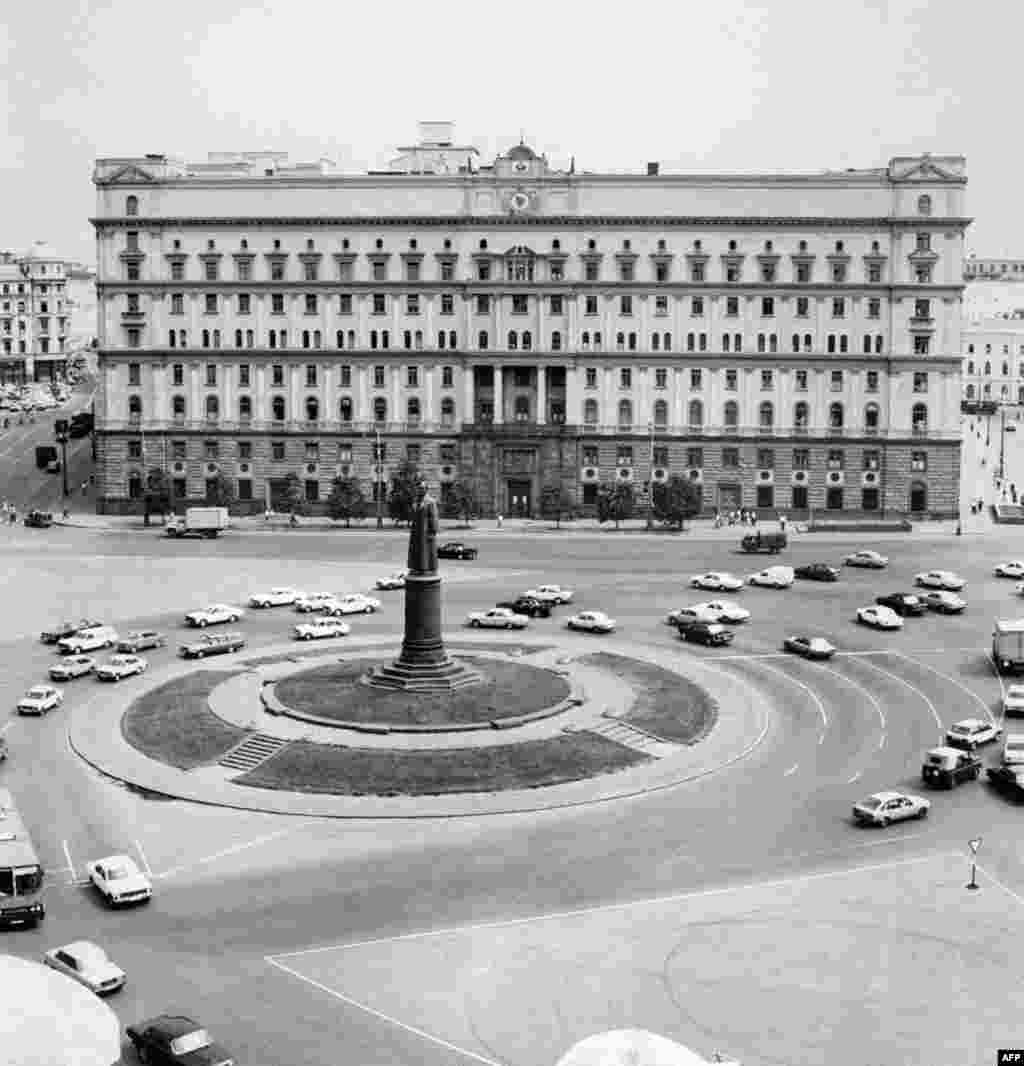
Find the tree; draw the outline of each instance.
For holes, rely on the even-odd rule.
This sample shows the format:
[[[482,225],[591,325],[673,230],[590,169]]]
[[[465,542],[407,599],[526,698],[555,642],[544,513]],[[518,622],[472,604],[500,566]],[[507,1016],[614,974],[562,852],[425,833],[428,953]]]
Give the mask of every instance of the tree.
[[[652,488],[652,508],[654,515],[658,520],[682,529],[686,520],[700,514],[703,500],[700,484],[690,479],[679,476],[671,476],[667,482],[654,482]]]
[[[289,473],[285,480],[284,490],[281,497],[281,502],[287,512],[293,515],[301,515],[307,513],[307,504],[304,487],[298,475],[294,473]]]
[[[229,507],[235,502],[236,496],[234,485],[219,471],[214,477],[208,480],[206,488],[205,501],[207,505]]]
[[[563,513],[571,508],[571,501],[567,492],[561,484],[550,484],[543,488],[541,494],[541,513],[546,517],[555,519],[557,528],[560,528],[560,523]]]
[[[350,528],[352,517],[362,518],[366,510],[366,499],[358,479],[351,477],[334,479],[331,493],[327,501],[327,513],[334,522],[345,518],[347,528]]]
[[[450,516],[461,517],[468,527],[470,519],[476,508],[476,500],[474,491],[471,483],[466,481],[456,481],[451,483],[450,487],[446,495],[447,499],[446,511]]]
[[[633,512],[634,496],[632,485],[624,480],[610,483],[604,483],[599,488],[597,498],[597,513],[599,522],[614,521],[617,530],[621,520],[629,518]]]
[[[387,499],[388,514],[397,523],[411,521],[416,497],[416,486],[419,479],[419,471],[415,464],[405,459],[393,473]]]
[[[165,471],[159,468],[155,468],[150,470],[147,476],[144,498],[144,521],[148,526],[151,514],[158,513],[162,518],[172,510],[171,485]]]

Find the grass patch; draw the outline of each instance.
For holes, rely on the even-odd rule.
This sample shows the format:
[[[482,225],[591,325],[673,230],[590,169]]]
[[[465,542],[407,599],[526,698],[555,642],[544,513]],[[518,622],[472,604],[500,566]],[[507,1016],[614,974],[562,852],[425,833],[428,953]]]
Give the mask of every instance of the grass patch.
[[[596,734],[581,732],[543,740],[493,747],[400,752],[377,749],[344,748],[297,741],[245,775],[234,779],[236,783],[255,787],[308,793],[350,795],[438,795],[536,788],[576,781],[616,771],[649,761],[649,757]]]
[[[718,713],[717,703],[704,689],[680,675],[656,666],[633,659],[609,653],[598,652],[582,657],[579,661],[607,670],[631,685],[636,693],[634,703],[622,720],[664,740],[692,746],[707,736],[716,722]]]
[[[248,735],[248,731],[226,723],[208,709],[207,698],[215,687],[241,671],[199,671],[167,683],[147,693],[132,704],[122,718],[121,731],[126,741],[145,755],[184,770],[213,762]]]
[[[470,644],[461,644],[456,640],[446,640],[446,648],[461,658],[471,658],[473,651],[480,652],[488,652],[500,654],[519,654],[527,656],[550,650],[551,645],[527,645],[511,643],[504,641],[496,641],[492,643],[475,641]],[[453,651],[453,649],[463,649],[466,654],[459,650]]]
[[[459,656],[475,667],[484,677],[483,684],[449,694],[423,694],[396,692],[368,687],[359,683],[361,677],[373,666],[382,662],[379,658],[351,659],[315,668],[289,676],[276,683],[275,692],[278,699],[292,710],[338,721],[395,725],[437,725],[482,722],[529,713],[553,706],[570,695],[570,687],[565,679],[547,670],[521,663],[479,658]]]

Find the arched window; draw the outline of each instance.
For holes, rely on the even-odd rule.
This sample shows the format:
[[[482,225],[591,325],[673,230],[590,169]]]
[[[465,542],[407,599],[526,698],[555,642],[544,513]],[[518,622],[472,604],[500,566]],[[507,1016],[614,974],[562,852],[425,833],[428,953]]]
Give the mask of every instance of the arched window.
[[[485,330],[480,330],[478,336],[478,348],[481,350],[488,350],[489,342],[488,332]]]
[[[277,344],[276,333],[272,329],[269,333],[269,349],[276,349]]]
[[[595,331],[593,335],[593,342],[594,350],[601,350],[602,346],[602,335],[600,331]]]
[[[967,366],[967,373],[972,376],[975,372],[975,365],[973,360],[969,360]]]
[[[405,350],[411,350],[412,346],[412,330],[405,330],[403,333],[403,342]]]
[[[774,409],[773,404],[769,401],[764,401],[759,406],[759,425],[761,429],[767,429],[772,428],[774,421]]]
[[[969,399],[973,399],[975,395],[975,386],[972,384],[968,384],[966,387],[966,397]],[[1023,396],[1024,394],[1024,387],[1020,390]],[[1024,400],[1019,401],[1024,403]]]
[[[283,349],[287,347],[287,330],[278,330],[278,341],[279,347]]]
[[[631,351],[636,351],[638,343],[638,336],[636,332],[630,332],[628,335],[628,349]]]
[[[305,411],[306,421],[311,422],[317,422],[319,419],[319,400],[315,397],[307,397],[305,403]]]
[[[387,417],[387,402],[385,398],[381,397],[375,397],[373,403],[373,413],[374,421],[378,423],[385,422]]]
[[[132,499],[137,499],[141,498],[143,493],[142,488],[142,474],[138,471],[131,471],[128,477],[128,496]]]
[[[508,350],[518,350],[518,335],[516,331],[509,331],[507,341],[507,346]]]
[[[864,413],[864,420],[865,428],[870,431],[877,430],[879,423],[879,406],[873,402],[866,405]]]
[[[1002,376],[1009,376],[1009,365],[1005,360],[1002,364]]]
[[[769,353],[778,353],[778,338],[776,334],[773,333],[769,335]]]
[[[449,397],[445,397],[441,403],[441,421],[443,426],[453,426],[455,419],[455,402]]]
[[[808,334],[804,334],[804,349],[805,353],[809,353],[812,351],[813,345],[812,335]]]
[[[800,338],[799,334],[793,334],[791,338],[791,349],[793,353],[799,353],[800,349]]]
[[[221,332],[218,328],[213,331],[213,347],[219,349],[221,346]]]
[[[180,348],[187,348],[187,331],[183,329],[179,331],[179,335],[178,340]]]
[[[419,422],[421,410],[420,407],[420,400],[416,397],[410,397],[407,401],[407,421],[414,424]]]
[[[917,204],[918,213],[925,216],[931,215],[932,209],[932,197],[926,194],[918,197]]]
[[[827,337],[827,352],[833,355],[836,351],[836,336],[830,333]]]
[[[757,351],[763,354],[766,350],[766,334],[760,333],[757,338]]]
[[[800,401],[795,404],[794,411],[794,426],[798,429],[804,429],[808,428],[809,422],[809,406],[807,402]]]
[[[672,336],[670,332],[664,332],[662,339],[663,350],[670,351],[672,347]]]
[[[703,425],[703,406],[700,400],[695,399],[690,401],[688,409],[688,423],[690,427],[699,427]]]
[[[252,413],[252,402],[251,397],[246,395],[239,398],[238,405],[239,417],[240,421],[247,421],[251,419]]]
[[[589,350],[590,344],[590,335],[589,331],[584,331],[581,336],[581,348],[585,351]]]
[[[875,354],[881,354],[883,350],[883,336],[880,334],[875,336]]]
[[[662,428],[666,428],[668,424],[668,405],[666,401],[660,399],[655,402],[653,410],[653,419],[655,427]]]
[[[832,429],[839,429],[843,428],[844,420],[844,409],[841,403],[836,402],[829,405],[829,427]]]
[[[598,404],[596,399],[590,398],[585,401],[584,406],[584,423],[588,425],[596,425],[598,422]]]
[[[722,348],[723,352],[730,352],[731,348],[731,338],[729,334],[722,334]]]
[[[531,331],[527,330],[522,333],[522,349],[528,351],[532,349],[532,336]]]
[[[928,428],[928,410],[927,405],[921,403],[913,405],[911,418],[912,424],[912,429],[914,433],[926,433]]]
[[[354,349],[356,345],[355,340],[355,331],[350,329],[347,333],[347,347],[350,349]]]
[[[554,351],[560,351],[562,347],[562,336],[560,331],[553,331],[551,337],[551,349]]]
[[[456,331],[449,331],[448,343],[450,349],[455,349],[457,346],[457,335]]]
[[[739,409],[738,404],[734,401],[727,401],[724,406],[723,416],[723,420],[725,427],[734,428],[738,426],[739,418]]]
[[[627,399],[621,399],[618,405],[618,425],[619,429],[628,428],[632,426],[632,403]]]
[[[444,350],[446,347],[446,334],[443,330],[438,332],[437,339],[437,346],[439,350]]]
[[[310,348],[311,335],[309,330],[302,330],[302,347],[306,349]]]
[[[414,334],[414,346],[416,350],[423,350],[423,330],[416,330]]]
[[[142,413],[142,404],[141,397],[134,395],[129,397],[128,404],[129,420],[136,423],[141,421]]]
[[[219,417],[219,398],[215,395],[208,395],[205,399],[205,417],[207,421],[216,421]]]
[[[986,361],[984,365],[984,370],[983,372],[986,376],[991,374],[991,365],[990,361]]]
[[[175,348],[176,346],[177,336],[176,331],[172,329],[169,332],[169,348]]]
[[[203,329],[201,335],[201,346],[204,348],[210,348],[210,331],[207,329]]]
[[[652,351],[660,351],[660,336],[657,332],[651,335],[651,347]]]
[[[344,341],[344,330],[336,330],[336,346],[338,350],[343,350],[345,346]]]
[[[342,396],[339,402],[339,413],[340,421],[344,423],[348,423],[352,421],[353,411],[353,402],[350,396]]]
[[[175,420],[184,420],[186,412],[186,402],[183,396],[177,395],[172,398],[172,415]]]
[[[1001,398],[1005,400],[1009,395],[1009,387],[1004,383],[1001,387],[1000,392]]]
[[[320,330],[314,330],[313,337],[313,348],[320,349],[322,345],[322,334]]]
[[[274,396],[271,401],[271,416],[273,421],[282,422],[285,420],[286,410],[286,403],[283,396]]]
[[[870,354],[872,349],[872,339],[870,335],[864,335],[862,349],[864,354]]]
[[[848,353],[848,335],[843,334],[839,336],[839,349],[840,353]]]
[[[921,514],[927,512],[927,488],[924,483],[917,481],[911,483],[909,495],[909,510],[913,513]]]
[[[742,340],[742,335],[737,333],[738,334],[734,334],[733,342],[734,351],[738,353],[742,351],[743,347]]]
[[[686,346],[686,350],[691,352],[695,350],[695,341],[696,337],[695,333],[691,332],[687,334]]]
[[[235,347],[239,348],[243,347],[243,335],[242,330],[238,329],[235,332]]]
[[[625,347],[625,336],[624,332],[617,332],[616,337],[616,350],[623,351]]]
[[[130,195],[126,198],[125,205],[125,212],[126,216],[134,216],[138,215],[138,198],[134,195]]]
[[[370,348],[375,350],[378,346],[378,330],[370,330]]]
[[[381,330],[381,345],[382,349],[389,349],[390,345],[390,335],[388,330]]]

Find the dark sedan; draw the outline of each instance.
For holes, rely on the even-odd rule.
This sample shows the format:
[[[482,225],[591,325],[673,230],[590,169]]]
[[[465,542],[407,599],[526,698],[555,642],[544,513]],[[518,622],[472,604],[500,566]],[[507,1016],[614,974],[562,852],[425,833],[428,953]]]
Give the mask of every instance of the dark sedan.
[[[902,617],[914,617],[924,615],[928,608],[918,595],[907,593],[893,593],[876,597],[876,604],[889,608]]]
[[[25,517],[23,521],[26,527],[42,528],[50,528],[53,524],[53,513],[36,510],[31,510]]]
[[[797,654],[809,659],[826,660],[832,657],[835,653],[835,647],[826,639],[819,637],[793,636],[785,639],[783,644],[784,650]]]
[[[525,615],[532,618],[539,617],[547,618],[551,616],[552,610],[552,604],[533,597],[521,597],[514,600],[501,602],[495,605],[500,608],[506,608],[518,614]]]
[[[478,550],[459,542],[449,542],[440,546],[437,550],[438,559],[447,559],[470,560],[477,558]]]
[[[171,1066],[178,1064],[190,1066],[233,1066],[234,1061],[227,1049],[213,1041],[208,1032],[192,1019],[182,1015],[162,1014],[127,1027],[126,1033],[134,1048],[137,1056],[141,1062]]]
[[[693,642],[711,646],[723,646],[731,643],[734,638],[733,632],[719,623],[696,622],[692,625],[680,629],[680,637],[689,642]]]
[[[840,569],[824,563],[812,563],[799,566],[794,568],[794,576],[801,579],[830,582],[837,581],[840,575]]]

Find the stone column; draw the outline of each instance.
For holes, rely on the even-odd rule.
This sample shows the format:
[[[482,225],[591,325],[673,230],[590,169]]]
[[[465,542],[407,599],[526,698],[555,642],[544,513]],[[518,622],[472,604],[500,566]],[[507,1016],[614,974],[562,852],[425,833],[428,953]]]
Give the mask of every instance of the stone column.
[[[547,404],[546,371],[546,367],[542,365],[538,365],[537,370],[537,401],[536,422],[540,425],[546,424]]]
[[[503,377],[504,367],[499,363],[494,368],[494,387],[493,391],[494,419],[494,424],[502,424],[504,420]]]
[[[462,370],[463,378],[464,408],[460,422],[471,423],[476,422],[474,403],[474,369],[472,364],[467,361]]]

